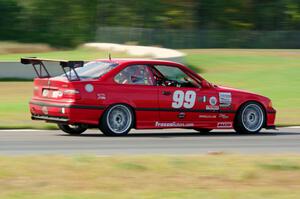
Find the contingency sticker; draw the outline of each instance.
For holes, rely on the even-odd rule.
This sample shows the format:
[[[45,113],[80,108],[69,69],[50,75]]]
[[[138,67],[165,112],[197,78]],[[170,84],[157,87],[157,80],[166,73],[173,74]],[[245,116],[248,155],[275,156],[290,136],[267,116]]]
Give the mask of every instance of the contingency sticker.
[[[214,111],[219,110],[219,106],[207,105],[206,106],[206,110],[210,110]]]
[[[232,128],[232,122],[220,122],[218,123],[217,124],[217,128]]]
[[[224,114],[220,113],[219,116],[219,118],[224,119],[228,119],[230,117],[226,114]]]
[[[202,96],[198,97],[198,102],[205,103],[206,101],[206,96]]]
[[[232,103],[232,97],[230,92],[220,92],[219,94],[219,98],[220,106],[223,107],[227,107],[231,105]]]
[[[213,96],[211,97],[210,97],[209,101],[210,105],[215,106],[217,103],[217,98]]]
[[[199,118],[212,119],[216,118],[218,116],[214,115],[199,115]]]
[[[106,94],[104,93],[98,93],[97,95],[97,99],[100,100],[106,100]]]

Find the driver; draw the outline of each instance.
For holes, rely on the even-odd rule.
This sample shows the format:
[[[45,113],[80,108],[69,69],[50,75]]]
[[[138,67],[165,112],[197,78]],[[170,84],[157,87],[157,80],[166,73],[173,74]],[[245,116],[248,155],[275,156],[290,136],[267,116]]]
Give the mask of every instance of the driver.
[[[141,67],[137,66],[133,66],[132,68],[131,66],[131,74],[130,79],[133,84],[145,84],[145,83],[144,79],[145,81],[144,71],[142,67],[140,66]]]
[[[122,77],[121,83],[122,82],[124,84],[145,84],[145,82],[144,71],[138,66],[132,66],[125,69],[120,73]]]

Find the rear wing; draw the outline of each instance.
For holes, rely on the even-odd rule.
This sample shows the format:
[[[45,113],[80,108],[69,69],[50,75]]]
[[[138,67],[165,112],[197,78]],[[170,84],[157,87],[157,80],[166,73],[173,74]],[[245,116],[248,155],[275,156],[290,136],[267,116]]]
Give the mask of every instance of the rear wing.
[[[48,71],[43,62],[58,62],[62,68],[62,69],[65,74],[65,75],[69,81],[80,80],[80,78],[77,73],[75,69],[76,68],[82,67],[84,65],[84,61],[73,61],[61,60],[49,59],[45,59],[33,57],[29,57],[27,58],[21,58],[21,63],[25,65],[31,64],[33,67],[36,73],[39,78],[50,78],[51,76]],[[72,72],[75,76],[75,78],[72,78]]]

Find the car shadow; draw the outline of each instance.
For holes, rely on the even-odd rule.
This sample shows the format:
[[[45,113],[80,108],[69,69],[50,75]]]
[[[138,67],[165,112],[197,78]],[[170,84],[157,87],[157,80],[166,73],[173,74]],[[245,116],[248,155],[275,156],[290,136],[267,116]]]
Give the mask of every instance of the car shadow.
[[[144,132],[140,133],[139,132],[131,133],[127,134],[129,135],[123,136],[115,136],[119,138],[138,137],[156,137],[160,138],[179,137],[250,137],[275,136],[300,135],[300,133],[294,132],[286,132],[288,131],[280,132],[274,132],[276,131],[268,132],[263,132],[255,134],[242,134],[234,132],[212,132],[208,133],[190,132],[175,132],[169,131],[171,132],[165,132],[159,133],[161,132],[153,133]],[[77,135],[59,134],[59,136],[65,136],[84,137],[107,137],[100,132],[98,133],[91,133],[87,132],[80,135]]]

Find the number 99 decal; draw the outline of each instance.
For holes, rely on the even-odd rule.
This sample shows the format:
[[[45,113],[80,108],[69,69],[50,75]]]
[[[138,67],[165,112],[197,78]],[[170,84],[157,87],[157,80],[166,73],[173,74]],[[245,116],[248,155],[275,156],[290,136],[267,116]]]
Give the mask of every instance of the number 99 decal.
[[[172,107],[175,108],[179,108],[183,107],[188,109],[193,108],[195,104],[196,94],[194,91],[186,91],[186,93],[180,90],[176,90],[173,94],[173,98]]]

